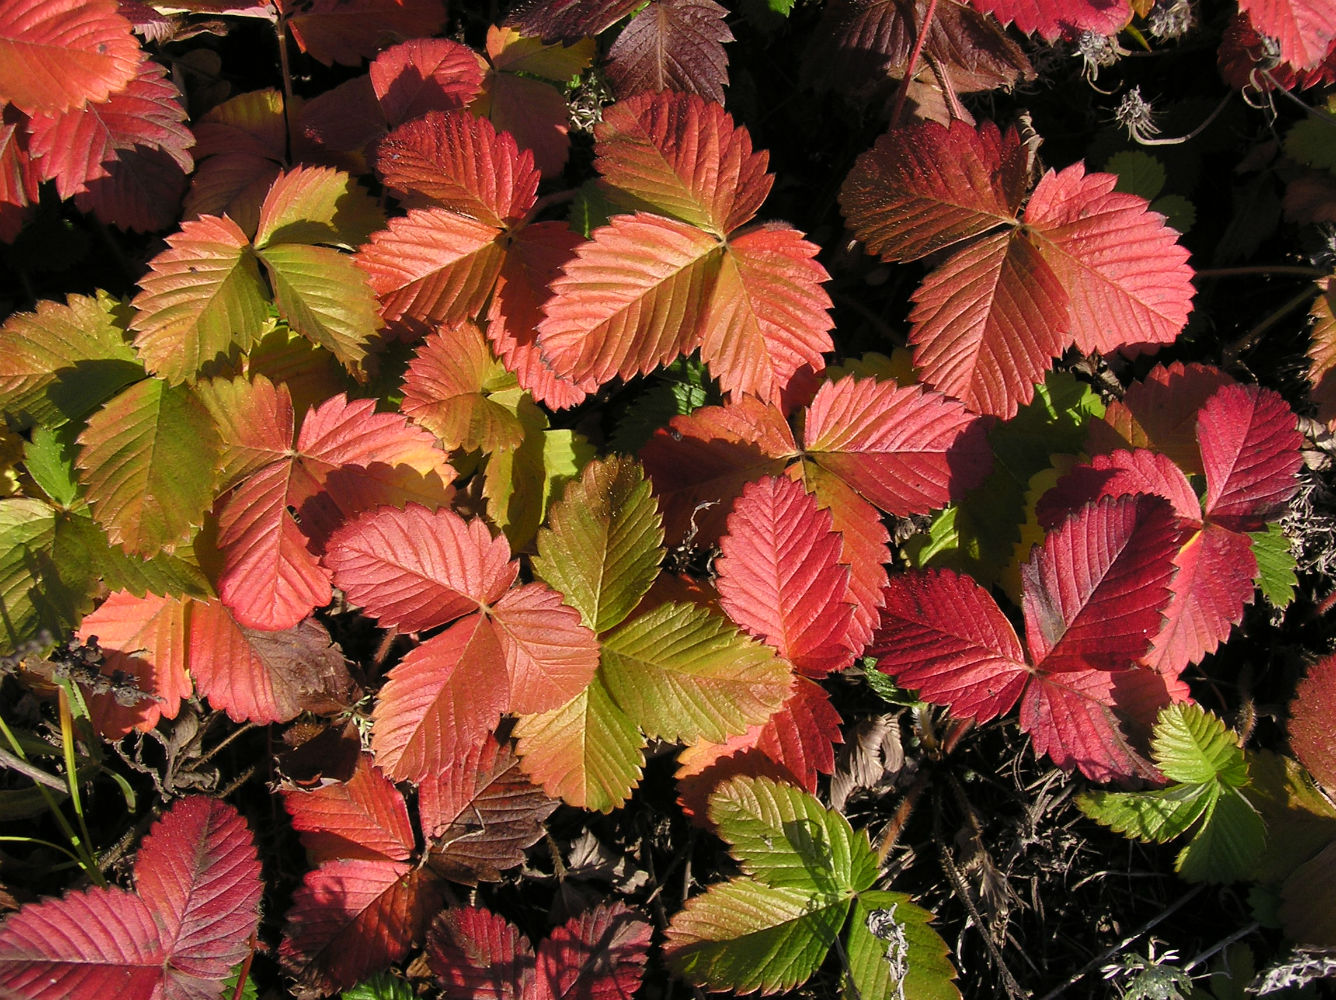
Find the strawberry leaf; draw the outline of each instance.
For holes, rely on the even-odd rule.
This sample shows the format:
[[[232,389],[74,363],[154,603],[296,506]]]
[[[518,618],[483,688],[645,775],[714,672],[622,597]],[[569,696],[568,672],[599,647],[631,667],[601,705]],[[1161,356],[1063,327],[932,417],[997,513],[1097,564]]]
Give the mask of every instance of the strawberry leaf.
[[[358,758],[356,769],[347,781],[328,784],[313,790],[287,789],[283,791],[284,804],[311,860],[317,864],[340,859],[406,861],[417,846],[404,798],[373,762],[370,753],[363,752]]]
[[[279,0],[279,9],[299,47],[321,63],[355,66],[376,53],[385,41],[406,38],[425,38],[439,33],[444,27],[446,16],[445,6],[437,3],[402,3],[396,0]]]
[[[608,51],[607,77],[615,93],[625,97],[642,92],[679,91],[697,94],[721,104],[724,100],[723,88],[727,81],[727,56],[722,45],[735,39],[725,21],[728,11],[712,0],[660,0],[643,8],[622,30]]]
[[[930,926],[934,915],[913,903],[906,894],[873,890],[860,893],[854,903],[846,946],[849,982],[864,997],[905,995],[926,1000],[959,1000],[960,992],[952,981],[956,978],[945,942]]]
[[[854,608],[849,598],[849,569],[838,562],[842,538],[833,532],[830,512],[818,510],[816,500],[793,480],[784,477],[764,479],[749,485],[735,503],[715,566],[721,607],[735,623],[772,646],[798,669],[816,677],[847,665],[855,655],[848,637]]]
[[[589,463],[578,480],[567,485],[560,501],[551,508],[546,527],[537,534],[538,555],[533,561],[534,573],[564,594],[565,600],[579,611],[585,624],[596,632],[603,632],[622,622],[646,594],[658,573],[663,533],[657,508],[639,465],[629,460],[613,458]]]
[[[1293,412],[1279,394],[1253,386],[1234,385],[1221,388],[1204,404],[1197,419],[1197,433],[1207,484],[1204,506],[1208,520],[1234,531],[1256,531],[1282,512],[1299,487],[1296,475],[1302,463],[1300,448],[1302,441]]]
[[[1061,37],[1074,38],[1081,30],[1103,35],[1114,35],[1128,23],[1132,14],[1127,0],[970,0],[971,5],[984,12],[994,14],[1004,25],[1013,23],[1023,33],[1037,33],[1046,41],[1052,42]]]
[[[261,205],[254,243],[259,249],[281,244],[316,244],[351,249],[366,241],[372,233],[384,225],[383,213],[376,203],[351,176],[341,171],[323,167],[298,167],[280,174],[269,188]]]
[[[611,902],[587,911],[559,926],[537,948],[535,980],[551,999],[598,1000],[632,996],[638,991],[648,956],[652,927],[641,916],[621,902]]]
[[[1239,11],[1247,16],[1254,30],[1277,41],[1280,49],[1280,60],[1298,70],[1314,68],[1323,62],[1330,46],[1336,39],[1336,29],[1324,5],[1317,0],[1240,0]]]
[[[523,34],[538,36],[544,43],[563,42],[567,44],[575,43],[587,36],[595,36],[637,7],[637,0],[556,0],[521,0],[509,14],[505,23],[520,30]]]
[[[430,112],[463,109],[482,87],[483,71],[478,58],[470,48],[453,40],[432,38],[416,38],[382,51],[369,66],[370,80],[387,121],[393,125],[421,118]]]
[[[1309,668],[1307,674],[1296,689],[1296,695],[1289,707],[1290,718],[1287,729],[1293,753],[1327,789],[1336,789],[1336,750],[1331,743],[1329,725],[1336,696],[1336,658],[1328,657]]]
[[[170,386],[158,379],[145,379],[122,392],[93,415],[79,438],[81,475],[96,519],[106,530],[111,541],[146,556],[164,549],[170,551],[201,523],[214,494],[214,465],[221,448],[218,431],[200,400],[184,386]]]
[[[118,12],[116,3],[105,0],[20,0],[6,4],[0,17],[0,102],[11,102],[25,113],[58,112],[90,102],[101,102],[128,85],[134,77],[142,56],[129,21]]]
[[[505,656],[506,669],[510,679],[510,711],[521,714],[545,711],[562,705],[586,687],[592,678],[599,662],[598,642],[593,632],[582,623],[580,613],[563,602],[562,595],[541,583],[532,583],[507,591],[489,611]]]
[[[451,908],[440,912],[432,922],[427,938],[427,961],[449,996],[479,1000],[522,1000],[533,995],[535,988],[535,955],[528,941],[518,929],[499,915],[477,907]]]

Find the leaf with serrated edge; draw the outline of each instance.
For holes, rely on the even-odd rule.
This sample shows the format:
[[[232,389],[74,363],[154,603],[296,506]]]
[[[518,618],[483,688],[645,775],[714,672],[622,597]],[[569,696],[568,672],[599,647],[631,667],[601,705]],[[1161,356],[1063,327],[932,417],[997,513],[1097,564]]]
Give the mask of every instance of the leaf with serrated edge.
[[[840,190],[840,205],[851,231],[870,251],[888,261],[915,260],[970,237],[1013,222],[1025,190],[1027,163],[1025,150],[1014,130],[1003,134],[990,122],[977,129],[963,121],[954,121],[950,128],[930,122],[890,131],[860,157]]]
[[[627,622],[603,639],[602,674],[614,699],[649,736],[671,740],[709,739],[716,742],[766,718],[787,699],[792,678],[788,666],[773,650],[742,635],[722,617],[697,606],[668,603]]]
[[[634,722],[616,705],[605,686],[600,669],[586,690],[558,709],[536,715],[520,716],[514,731],[524,770],[548,792],[574,807],[609,813],[626,801],[641,775],[645,739]]]
[[[1165,707],[1157,719],[1152,745],[1155,762],[1170,780],[1187,783],[1202,783],[1216,780],[1236,788],[1248,783],[1248,771],[1243,752],[1239,747],[1236,735],[1227,729],[1222,720],[1196,705],[1182,704]]]
[[[1255,31],[1278,42],[1280,59],[1298,69],[1312,68],[1322,64],[1330,46],[1336,38],[1336,30],[1331,17],[1331,12],[1321,0],[1239,0],[1239,11],[1246,15]]]
[[[1300,451],[1303,441],[1293,412],[1280,394],[1254,386],[1237,385],[1220,388],[1204,405],[1197,417],[1197,435],[1207,482],[1204,506],[1208,520],[1236,531],[1257,530],[1282,513],[1299,486],[1297,474],[1303,463]]]
[[[246,351],[257,341],[268,317],[269,295],[248,238],[231,219],[206,216],[182,223],[180,233],[167,238],[168,248],[149,261],[149,272],[140,281],[141,290],[132,303],[138,314],[132,324],[139,353],[148,368],[172,382],[193,381],[204,367],[234,350]]]
[[[1023,33],[1037,33],[1046,41],[1051,42],[1060,37],[1074,37],[1079,31],[1088,31],[1100,35],[1114,35],[1128,23],[1131,13],[1127,0],[970,0],[971,5],[982,11],[994,14],[1004,25],[1013,24]]]
[[[131,30],[132,26],[111,0],[20,0],[6,5],[0,17],[0,102],[10,102],[28,114],[46,111],[57,111],[91,102],[100,102],[129,84],[141,60],[141,49]]]
[[[1022,568],[1027,645],[1034,663],[1047,672],[1093,668],[1112,670],[1132,665],[1147,651],[1150,637],[1159,632],[1174,573],[1173,555],[1178,551],[1178,529],[1170,503],[1160,497],[1137,496],[1102,499],[1081,509],[1045,538],[1044,544]]]
[[[402,510],[382,508],[365,513],[340,529],[329,541],[324,561],[334,574],[335,584],[383,626],[418,631],[448,623],[484,605],[496,602],[514,581],[518,570],[503,536],[493,539],[483,520],[466,520],[446,507],[433,512],[416,504]]]
[[[877,876],[877,862],[864,833],[855,833],[844,816],[822,806],[813,796],[792,785],[765,778],[739,776],[723,782],[710,797],[709,816],[747,873],[770,886],[801,889],[819,898],[848,897],[871,887]]]
[[[536,37],[526,37],[510,27],[493,25],[488,28],[485,45],[488,60],[496,71],[532,75],[556,83],[562,83],[583,72],[592,63],[596,50],[595,40],[590,36],[571,40],[564,44],[546,44]]]
[[[1135,792],[1113,792],[1095,788],[1077,796],[1076,803],[1083,813],[1117,833],[1146,842],[1166,842],[1184,834],[1214,803],[1220,791],[1215,785],[1178,785],[1169,788]]]
[[[389,40],[425,38],[442,33],[447,17],[444,5],[436,3],[404,3],[399,0],[359,0],[355,4],[342,0],[315,0],[299,3],[283,0],[289,30],[302,51],[327,66],[333,63],[354,67],[374,55]]]
[[[437,915],[428,931],[426,950],[428,964],[450,996],[470,997],[474,1000],[520,1000],[533,994],[535,955],[528,941],[518,929],[499,915],[478,907],[451,907]]]
[[[63,632],[74,627],[93,604],[95,583],[80,565],[62,565],[55,557],[59,513],[43,501],[35,498],[17,497],[0,500],[0,612],[0,625],[7,650],[30,639],[42,628]]]
[[[383,50],[372,62],[368,71],[373,89],[388,122],[393,125],[419,118],[430,112],[464,108],[482,86],[483,70],[477,55],[467,46],[453,40],[436,38],[416,38]]]
[[[1150,210],[1145,199],[1115,190],[1117,175],[1087,172],[1080,162],[1057,173],[1050,171],[1039,181],[1026,207],[1024,221],[1040,252],[1058,278],[1070,298],[1068,333],[1082,352],[1109,352],[1126,346],[1171,343],[1186,325],[1194,292],[1187,250],[1177,242],[1178,233],[1165,225],[1164,217]]]
[[[638,991],[648,956],[652,927],[644,918],[620,901],[613,901],[585,911],[555,929],[537,948],[536,980],[546,986],[551,997],[608,998],[630,997]]]
[[[723,45],[735,39],[725,20],[729,12],[713,0],[665,0],[643,8],[622,30],[609,49],[606,76],[615,93],[625,96],[648,92],[672,91],[696,94],[722,104],[727,76],[728,57]]]
[[[294,406],[289,388],[257,374],[252,379],[208,380],[197,384],[197,392],[217,424],[223,444],[220,485],[226,489],[267,465],[284,458],[292,446],[295,427]]]
[[[1289,705],[1290,718],[1287,729],[1293,752],[1316,779],[1330,790],[1336,791],[1336,749],[1330,737],[1331,719],[1336,716],[1336,657],[1327,657],[1310,667],[1305,677],[1297,686],[1295,698]]]
[[[1176,871],[1187,881],[1225,883],[1251,878],[1258,860],[1266,845],[1267,833],[1265,823],[1253,805],[1235,788],[1222,788],[1218,798],[1213,802],[1199,831],[1180,853],[1175,864]]]
[[[862,892],[855,901],[845,946],[848,958],[848,976],[862,997],[911,997],[915,1000],[959,1000],[960,992],[953,981],[956,977],[947,945],[930,925],[934,918],[930,912],[913,904],[907,894],[881,891]],[[871,927],[873,922],[882,935],[873,935]]]
[[[706,892],[687,901],[686,906],[672,918],[665,940],[665,960],[675,973],[698,985],[741,992],[781,993],[805,982],[817,970],[844,924],[851,902],[846,896],[814,900],[809,891],[746,881],[731,881],[710,886]]]
[[[503,651],[510,683],[509,711],[520,714],[548,711],[566,703],[589,684],[599,663],[599,646],[595,634],[581,621],[579,612],[565,604],[561,594],[539,581],[509,590],[492,606],[489,613]]]
[[[319,244],[352,249],[367,241],[372,233],[384,226],[384,215],[374,199],[348,173],[328,167],[299,166],[280,175],[269,189],[261,206],[254,245],[261,249],[277,244]]]
[[[283,800],[294,829],[298,831],[310,860],[317,864],[339,859],[406,861],[415,848],[415,837],[403,796],[373,762],[371,755],[364,751],[358,758],[356,768],[348,781],[331,783],[315,789],[283,788]]]
[[[595,128],[597,165],[611,199],[626,207],[664,213],[723,237],[754,217],[770,190],[774,178],[766,172],[768,153],[754,151],[747,129],[737,126],[721,106],[692,93],[639,93],[604,110],[603,121]]]
[[[849,567],[840,564],[841,538],[834,531],[830,512],[819,510],[815,499],[798,483],[786,477],[770,477],[748,485],[734,505],[715,568],[721,607],[736,624],[774,647],[798,669],[816,677],[847,665],[854,656],[848,636],[854,609],[849,597]]]
[[[537,537],[538,556],[532,561],[535,574],[564,594],[565,600],[580,612],[584,623],[597,632],[604,632],[622,622],[648,591],[658,573],[663,537],[662,522],[641,467],[632,460],[614,457],[589,463],[579,480],[568,484]]]
[[[215,476],[214,465],[221,449],[218,432],[207,410],[185,386],[170,386],[158,379],[146,379],[125,390],[92,416],[80,438],[79,468],[96,520],[106,529],[110,540],[144,556],[175,548],[200,523],[213,498]]]

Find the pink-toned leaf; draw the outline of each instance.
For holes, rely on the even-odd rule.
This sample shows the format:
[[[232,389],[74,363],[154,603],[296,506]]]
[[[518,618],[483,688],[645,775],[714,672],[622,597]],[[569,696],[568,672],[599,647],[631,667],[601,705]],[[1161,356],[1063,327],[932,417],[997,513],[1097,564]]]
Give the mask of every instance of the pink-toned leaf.
[[[887,588],[880,626],[868,653],[878,658],[878,669],[894,678],[898,685],[918,691],[923,699],[950,706],[954,716],[986,721],[1009,710],[1020,696],[1032,673],[1016,633],[991,596],[969,577],[946,570],[895,576]]]
[[[523,0],[510,13],[505,21],[506,25],[517,28],[524,34],[538,36],[546,43],[557,42],[574,43],[587,36],[595,36],[640,5],[635,0],[538,0]]]
[[[569,113],[563,91],[547,81],[509,72],[492,72],[487,75],[482,92],[469,107],[470,112],[490,121],[498,131],[512,135],[520,149],[531,153],[536,167],[544,178],[550,179],[560,174],[566,163],[569,153]]]
[[[1331,738],[1331,724],[1336,715],[1336,657],[1329,656],[1310,667],[1305,678],[1297,686],[1294,700],[1290,704],[1287,731],[1294,754],[1328,790],[1336,790],[1336,745]]]
[[[387,43],[404,39],[425,38],[439,33],[448,19],[445,5],[437,0],[281,0],[279,6],[298,45],[313,58],[325,64],[357,65]]]
[[[1123,449],[1148,449],[1168,456],[1184,473],[1201,475],[1204,471],[1197,442],[1197,415],[1208,399],[1222,386],[1235,384],[1234,380],[1219,369],[1203,365],[1176,362],[1168,366],[1156,366],[1144,379],[1129,386],[1124,398],[1108,404],[1103,422],[1091,422],[1087,450],[1092,454]]]
[[[309,873],[293,896],[279,953],[284,972],[298,980],[304,995],[319,996],[336,990],[349,988],[370,974],[404,957],[442,903],[440,894],[429,873],[406,863],[337,859]]]
[[[127,997],[149,997],[163,986],[166,955],[151,909],[138,896],[116,888],[92,888],[41,904],[25,906],[0,925],[0,989],[4,996],[24,1000],[104,1000],[109,994]]]
[[[258,927],[263,887],[261,868],[248,826],[233,806],[202,796],[191,796],[177,802],[151,829],[142,843],[134,868],[137,890],[159,924],[165,954],[163,998],[210,1000],[217,995],[217,985],[252,950],[251,940]]]
[[[96,610],[85,616],[76,635],[83,641],[95,635],[104,654],[104,673],[120,671],[134,679],[135,686],[154,697],[135,702],[132,706],[120,705],[111,694],[88,694],[89,709],[94,726],[108,739],[118,739],[136,728],[145,731],[153,728],[161,717],[174,718],[179,711],[181,700],[190,696],[193,688],[188,673],[188,653],[185,606],[181,598],[167,598],[149,594],[139,598],[125,590],[113,592]]]
[[[1124,670],[1076,670],[1055,674],[1039,673],[1026,691],[1020,707],[1019,720],[1022,730],[1030,733],[1036,754],[1049,756],[1057,766],[1067,771],[1077,769],[1095,782],[1146,780],[1160,783],[1164,778],[1129,739],[1129,728],[1135,722],[1146,736],[1159,708],[1183,697],[1173,695],[1166,687],[1166,678],[1156,671],[1135,668]]]
[[[378,176],[409,208],[437,206],[500,229],[519,221],[534,203],[539,177],[531,153],[519,151],[513,136],[498,132],[489,121],[464,112],[432,112],[398,127],[377,145],[375,159]]]
[[[613,196],[634,208],[648,208],[724,236],[754,217],[771,189],[773,178],[766,172],[768,153],[754,151],[747,129],[737,126],[721,106],[693,94],[642,93],[607,108],[595,132],[597,140],[597,166]]]
[[[853,652],[848,636],[854,608],[849,595],[849,567],[840,564],[841,537],[833,531],[831,513],[818,509],[816,500],[791,478],[766,478],[748,485],[734,504],[715,567],[721,607],[737,625],[773,646],[799,670],[816,677],[851,663]]]
[[[528,225],[513,235],[489,305],[487,334],[497,355],[517,378],[521,387],[530,392],[537,401],[556,409],[574,406],[585,399],[587,393],[571,380],[560,378],[543,358],[537,342],[537,328],[543,317],[542,307],[551,295],[550,282],[575,256],[575,249],[582,241],[580,235],[562,222],[539,222]]]
[[[18,114],[7,109],[0,110],[0,161],[0,243],[12,242],[34,212],[39,198],[40,174],[28,154],[26,133],[17,122],[7,121],[12,116],[17,118]]]
[[[380,298],[382,313],[387,320],[410,318],[435,323],[455,323],[475,316],[486,302],[501,266],[505,253],[497,241],[501,234],[500,227],[470,219],[443,208],[412,209],[406,217],[392,219],[387,229],[373,235],[371,242],[360,249],[356,259],[369,276],[372,288]]]
[[[494,539],[482,519],[466,520],[447,507],[434,512],[413,504],[404,509],[382,508],[366,513],[342,528],[330,539],[324,562],[333,572],[336,585],[384,626],[415,632],[447,623],[501,598],[519,573],[503,535]]]
[[[1024,33],[1037,33],[1045,40],[1051,42],[1060,37],[1075,38],[1082,30],[1104,35],[1113,35],[1123,28],[1131,18],[1131,9],[1127,0],[970,0],[971,5],[984,12],[994,14],[1004,24],[1013,24]]]
[[[1297,472],[1302,464],[1301,454],[1302,436],[1297,429],[1295,415],[1282,397],[1272,391],[1253,386],[1235,385],[1222,388],[1204,404],[1197,418],[1197,435],[1207,483],[1204,505],[1208,519],[1236,531],[1256,531],[1282,512],[1298,488]]]
[[[418,805],[421,825],[429,844],[431,868],[451,881],[474,886],[479,881],[500,882],[502,872],[523,864],[526,850],[545,835],[544,822],[560,803],[549,797],[524,774],[509,744],[488,738],[477,743],[450,770],[426,777],[419,788]]]
[[[497,914],[477,907],[449,908],[436,916],[428,932],[427,943],[427,962],[446,990],[448,996],[462,1000],[525,1000],[533,994],[535,957],[529,942],[516,927]]]
[[[554,294],[544,307],[546,316],[538,328],[539,346],[557,374],[580,383],[602,384],[614,377],[644,373],[697,345],[701,315],[723,251],[717,239],[693,226],[663,217],[640,213],[614,217],[610,224],[596,230],[552,284]]]
[[[221,484],[227,489],[267,465],[283,458],[292,445],[295,428],[294,406],[289,388],[262,375],[257,375],[250,380],[211,380],[200,385],[203,400],[213,416],[223,439],[223,453],[221,461]]]
[[[385,50],[374,59],[369,68],[370,80],[387,121],[392,126],[418,118],[430,112],[462,109],[475,97],[482,85],[483,69],[476,54],[466,46],[448,39],[417,38]]]
[[[531,583],[505,592],[490,611],[505,658],[510,681],[509,711],[519,714],[544,712],[561,706],[586,688],[598,667],[599,643],[593,631],[582,623],[580,613],[564,603],[561,594],[542,583]]]
[[[1009,418],[1033,398],[1034,388],[1067,345],[1068,294],[1025,231],[1009,230],[988,235],[959,251],[930,273],[913,295],[911,342],[915,345],[914,360],[924,382],[942,392],[955,397],[975,412]]]
[[[849,377],[821,385],[808,410],[804,434],[804,452],[819,466],[836,475],[885,512],[898,516],[931,511],[959,498],[985,478],[992,465],[985,423],[954,400],[920,387],[901,387],[893,382]]]
[[[488,736],[508,706],[508,686],[505,682],[505,656],[491,622],[480,615],[471,615],[414,649],[390,673],[374,710],[373,749],[380,765],[391,779],[420,782],[451,767],[471,747]]]
[[[617,1000],[634,995],[639,989],[647,960],[652,927],[644,918],[621,902],[611,902],[585,912],[557,928],[538,946],[535,978],[540,990],[546,988],[544,1000]]]
[[[1168,500],[1177,516],[1194,525],[1202,520],[1201,503],[1183,472],[1165,455],[1144,448],[1131,451],[1121,450],[1108,454],[1096,454],[1089,463],[1077,466],[1061,479],[1055,487],[1044,495],[1036,506],[1036,517],[1043,528],[1054,528],[1084,504],[1106,497],[1117,497],[1129,494],[1151,494]]]
[[[788,227],[771,223],[730,239],[701,322],[700,356],[720,382],[721,389],[731,394],[750,393],[766,401],[778,401],[798,372],[820,373],[825,367],[823,354],[835,348],[830,336],[830,298],[820,286],[830,277],[814,258],[819,248]]]
[[[1173,558],[1179,547],[1179,529],[1171,505],[1160,497],[1140,495],[1115,499],[1106,498],[1085,507],[1047,535],[1042,546],[1022,568],[1027,645],[1034,663],[1046,672],[1094,669],[1117,670],[1137,662],[1146,653],[1149,638],[1159,632],[1175,569]]]
[[[1024,223],[1070,298],[1068,333],[1083,352],[1108,352],[1129,346],[1171,343],[1186,325],[1194,292],[1187,250],[1177,242],[1178,234],[1139,196],[1115,191],[1116,174],[1088,173],[1080,162],[1055,173],[1050,171],[1039,181],[1025,209]]]
[[[54,179],[61,198],[75,197],[77,205],[108,223],[142,231],[160,230],[174,223],[193,161],[188,151],[195,141],[185,124],[186,114],[180,93],[159,64],[145,58],[132,81],[102,102],[56,114],[35,115],[31,120],[29,150],[44,178]]]
[[[712,0],[659,0],[644,7],[622,30],[608,52],[607,78],[616,94],[623,97],[642,92],[678,91],[697,94],[723,104],[728,62],[723,45],[735,39],[724,20],[729,12]]]
[[[1239,11],[1247,16],[1253,28],[1262,34],[1275,39],[1279,43],[1281,60],[1297,70],[1312,69],[1323,62],[1329,48],[1336,39],[1336,22],[1330,9],[1323,0],[1239,0]]]
[[[312,862],[318,865],[340,859],[407,861],[416,846],[413,829],[403,797],[375,764],[370,754],[364,751],[359,757],[355,771],[348,781],[331,783],[310,791],[293,788],[283,789],[284,804]]]
[[[26,113],[58,112],[90,102],[101,102],[126,86],[134,77],[142,55],[129,23],[118,11],[114,0],[17,0],[0,7],[0,103],[10,102]]]
[[[913,260],[1013,221],[1026,188],[1027,153],[1014,129],[1004,134],[990,123],[978,129],[960,120],[949,128],[932,122],[889,131],[859,158],[840,191],[840,203],[848,226],[870,251],[889,261]]]

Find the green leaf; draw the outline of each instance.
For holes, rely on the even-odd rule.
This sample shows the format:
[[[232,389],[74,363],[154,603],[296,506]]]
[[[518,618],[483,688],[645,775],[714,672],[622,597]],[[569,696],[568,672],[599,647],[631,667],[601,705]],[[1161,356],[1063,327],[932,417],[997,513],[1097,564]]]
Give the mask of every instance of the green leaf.
[[[673,416],[690,414],[699,408],[722,400],[704,365],[694,356],[680,357],[648,376],[622,412],[615,414],[615,423],[608,443],[612,450],[626,454],[637,454],[657,429],[667,426]]]
[[[1115,792],[1095,790],[1078,795],[1075,802],[1086,815],[1116,832],[1146,842],[1166,842],[1184,834],[1207,810],[1218,796],[1218,786],[1213,783],[1198,785],[1176,785],[1170,788],[1145,792]]]
[[[125,390],[92,416],[79,440],[82,449],[77,463],[96,519],[106,530],[111,541],[141,555],[150,555],[183,542],[200,523],[213,500],[216,465],[221,448],[218,432],[206,408],[186,386],[170,386],[158,379],[146,379]]]
[[[1243,752],[1237,745],[1237,738],[1219,718],[1193,703],[1175,703],[1162,709],[1156,722],[1151,745],[1153,760],[1170,780],[1187,783],[1203,783],[1217,780],[1234,787],[1241,787],[1248,783],[1248,771]]]
[[[1311,115],[1289,128],[1284,141],[1284,149],[1287,156],[1308,166],[1336,172],[1336,127],[1330,119]],[[1336,114],[1336,96],[1327,99],[1326,110],[1329,115]]]
[[[1149,201],[1155,199],[1163,189],[1167,175],[1164,167],[1157,158],[1148,153],[1138,150],[1128,150],[1113,154],[1105,164],[1104,171],[1118,175],[1118,181],[1114,190],[1135,194]]]
[[[623,710],[651,737],[686,742],[702,739],[717,743],[767,719],[780,707],[787,696],[791,681],[791,668],[771,648],[749,639],[719,615],[694,605],[666,603],[622,625],[603,640],[602,668],[610,693]]]
[[[1166,218],[1166,224],[1181,233],[1186,233],[1194,227],[1196,220],[1196,207],[1187,197],[1177,194],[1168,194],[1156,199],[1150,206],[1151,210],[1163,214]]]
[[[844,816],[825,808],[811,795],[797,787],[768,779],[740,775],[724,782],[709,796],[709,816],[746,871],[770,886],[798,888],[818,897],[846,897],[871,887],[877,876],[877,862],[864,833],[855,833]]]
[[[143,377],[143,369],[126,337],[130,313],[129,306],[101,291],[94,296],[70,296],[64,305],[51,301],[39,302],[35,313],[14,314],[0,328],[0,410],[21,429],[39,423],[54,426],[83,417],[128,384]]]
[[[687,901],[685,908],[674,916],[667,933],[665,957],[673,971],[694,984],[714,990],[773,993],[788,990],[806,981],[816,971],[844,924],[851,901],[847,898],[815,900],[810,894],[799,889],[771,886],[748,879],[712,885],[705,893]]]
[[[80,493],[80,487],[75,474],[73,452],[74,442],[46,427],[37,427],[24,449],[24,464],[30,476],[56,506],[66,508],[73,506]]]
[[[960,993],[954,983],[956,972],[950,961],[948,946],[930,926],[932,914],[913,903],[907,894],[870,890],[859,895],[855,903],[845,946],[849,973],[846,979],[845,1000],[901,997],[916,1000],[959,1000]]]
[[[1179,853],[1175,868],[1184,879],[1196,882],[1229,882],[1251,878],[1257,861],[1266,847],[1266,826],[1260,814],[1235,788],[1225,788],[1208,812],[1201,828],[1191,842]]]
[[[387,970],[375,975],[352,988],[342,992],[340,1000],[414,1000],[415,992],[408,982],[395,976]]]
[[[258,253],[269,273],[279,314],[293,330],[332,352],[349,371],[363,374],[369,349],[382,325],[375,297],[363,271],[356,266],[352,257],[329,247],[282,244],[267,247]]]
[[[61,513],[57,518],[53,555],[58,564],[84,567],[90,576],[102,578],[108,590],[127,590],[139,598],[150,592],[160,596],[190,596],[208,599],[216,595],[208,577],[201,568],[193,547],[181,547],[172,553],[161,552],[150,558],[130,554],[109,542],[105,533],[85,508]]]
[[[261,250],[277,244],[298,244],[336,246],[351,250],[368,241],[372,233],[384,227],[385,217],[375,200],[348,173],[328,167],[297,167],[279,176],[270,188],[261,207],[259,224],[254,243]]]
[[[860,660],[859,665],[867,684],[875,694],[888,704],[898,706],[912,706],[920,701],[909,691],[901,688],[886,674],[877,669],[875,658],[865,657]]]
[[[1297,586],[1296,561],[1290,541],[1279,523],[1270,523],[1264,530],[1249,533],[1253,552],[1258,564],[1256,584],[1268,602],[1277,610],[1283,610],[1293,601]]]
[[[640,465],[633,460],[616,457],[588,464],[579,480],[568,483],[560,501],[552,507],[547,527],[537,537],[538,556],[532,561],[535,574],[564,595],[565,602],[580,611],[584,623],[596,632],[603,632],[622,622],[648,591],[657,576],[664,533],[658,507]]]
[[[241,973],[242,963],[224,981],[220,996],[221,1000],[232,1000],[237,996],[236,991],[237,984]],[[238,1000],[258,1000],[258,988],[253,977],[248,975]],[[409,999],[396,997],[391,1000],[407,1000]]]
[[[3,631],[5,653],[18,644],[35,637],[44,628],[58,636],[72,629],[92,606],[96,580],[86,564],[59,561],[54,557],[58,512],[43,501],[32,498],[0,499],[0,627]]]

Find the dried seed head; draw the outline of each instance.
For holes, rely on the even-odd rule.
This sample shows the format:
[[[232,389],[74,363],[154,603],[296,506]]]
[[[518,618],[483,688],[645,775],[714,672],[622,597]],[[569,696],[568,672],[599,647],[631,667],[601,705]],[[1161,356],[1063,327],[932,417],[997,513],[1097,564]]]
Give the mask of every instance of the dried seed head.
[[[1135,86],[1125,93],[1114,114],[1115,121],[1128,131],[1129,136],[1135,141],[1143,142],[1159,134],[1160,130],[1154,123],[1152,105],[1140,95],[1139,86]]]
[[[1195,10],[1190,0],[1158,0],[1148,19],[1148,26],[1151,34],[1158,39],[1168,41],[1181,37],[1187,33],[1195,26],[1196,20]]]

